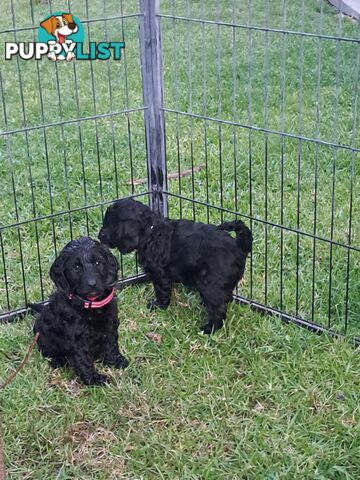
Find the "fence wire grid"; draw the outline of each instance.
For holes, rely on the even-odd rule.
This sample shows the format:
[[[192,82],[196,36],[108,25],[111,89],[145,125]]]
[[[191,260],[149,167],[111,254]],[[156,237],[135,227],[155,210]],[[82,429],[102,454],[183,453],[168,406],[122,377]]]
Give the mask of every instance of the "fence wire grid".
[[[311,0],[197,1],[92,1],[40,2],[8,0],[0,22],[0,41],[36,41],[39,22],[53,11],[69,11],[85,25],[86,41],[126,41],[122,61],[65,62],[2,60],[0,75],[1,102],[0,167],[3,188],[0,215],[0,319],[4,321],[23,311],[28,301],[45,300],[52,288],[47,272],[58,250],[72,238],[81,235],[96,236],[106,206],[115,199],[133,195],[172,217],[215,223],[239,217],[253,230],[254,246],[244,279],[235,294],[238,301],[308,327],[357,337],[360,333],[360,245],[359,162],[360,158],[358,96],[360,47],[359,22],[343,15],[324,1]],[[122,281],[128,283],[143,279],[134,256],[120,258]]]

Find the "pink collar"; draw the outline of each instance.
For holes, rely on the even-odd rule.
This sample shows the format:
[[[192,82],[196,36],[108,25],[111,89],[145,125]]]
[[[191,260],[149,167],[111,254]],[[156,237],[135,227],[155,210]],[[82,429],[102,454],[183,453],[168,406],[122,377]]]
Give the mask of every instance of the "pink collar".
[[[98,297],[99,296],[91,297],[86,298],[88,299],[83,299],[83,298],[79,296],[75,296],[71,293],[68,294],[67,297],[70,301],[74,298],[78,299],[82,302],[85,309],[95,308],[101,308],[111,302],[111,301],[114,297],[115,293],[115,288],[112,288],[111,291],[108,296],[107,296],[103,299],[99,301],[95,301]]]

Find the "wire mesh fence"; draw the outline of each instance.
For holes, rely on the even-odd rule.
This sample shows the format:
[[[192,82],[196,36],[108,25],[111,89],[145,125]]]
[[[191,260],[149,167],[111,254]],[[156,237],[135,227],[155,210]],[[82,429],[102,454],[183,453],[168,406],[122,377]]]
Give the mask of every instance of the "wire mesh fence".
[[[127,44],[121,61],[59,63],[16,60],[2,63],[0,82],[2,103],[0,168],[3,188],[0,235],[0,287],[3,316],[22,308],[29,300],[45,299],[51,289],[47,273],[56,252],[71,238],[83,234],[96,235],[105,205],[117,198],[136,194],[173,218],[182,217],[215,224],[237,216],[250,224],[255,241],[245,278],[237,293],[237,299],[290,321],[358,336],[360,332],[359,318],[360,288],[359,204],[356,194],[359,190],[358,88],[360,48],[359,23],[341,15],[324,1],[304,0],[297,2],[260,0],[252,1],[161,1],[76,1],[68,2],[8,2],[0,26],[1,41],[34,41],[40,20],[54,10],[73,12],[83,22],[88,40],[119,39]],[[123,279],[140,274],[134,258],[121,258]]]
[[[169,46],[163,51],[167,165],[168,171],[203,166],[203,170],[189,178],[169,183],[169,216],[181,216],[216,223],[237,215],[249,223],[254,233],[255,243],[246,278],[238,293],[242,301],[306,326],[359,334],[359,256],[356,190],[358,183],[359,142],[356,134],[359,123],[357,103],[359,71],[359,23],[341,15],[325,2],[304,1],[298,2],[264,2],[168,2],[161,12],[163,43]]]
[[[0,83],[2,106],[1,113],[1,175],[3,188],[0,227],[1,258],[0,303],[4,319],[10,311],[22,311],[28,301],[46,299],[52,288],[48,278],[49,267],[56,254],[71,238],[81,235],[96,236],[104,209],[108,203],[122,196],[147,193],[147,185],[133,186],[132,179],[146,176],[146,157],[139,45],[139,40],[128,42],[121,63],[110,60],[106,62],[85,61],[68,63],[14,59],[10,61],[2,60]],[[137,32],[140,14],[138,4],[99,2],[27,2],[9,1],[6,6],[0,28],[2,41],[36,41],[40,21],[54,11],[75,12],[83,24],[88,41],[121,40],[126,42],[127,32],[134,39]],[[136,276],[139,272],[134,260],[121,259],[122,277]]]

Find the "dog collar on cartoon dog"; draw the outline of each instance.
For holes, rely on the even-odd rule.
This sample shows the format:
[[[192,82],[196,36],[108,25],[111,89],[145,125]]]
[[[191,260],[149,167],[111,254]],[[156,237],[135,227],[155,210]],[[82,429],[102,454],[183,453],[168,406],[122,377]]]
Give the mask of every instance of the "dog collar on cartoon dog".
[[[111,301],[114,297],[115,293],[115,288],[112,288],[110,293],[103,299],[99,301],[95,301],[98,297],[99,296],[93,297],[89,297],[85,299],[79,296],[69,293],[67,296],[68,299],[71,300],[74,298],[78,299],[82,302],[85,309],[95,308],[101,308],[111,302]]]

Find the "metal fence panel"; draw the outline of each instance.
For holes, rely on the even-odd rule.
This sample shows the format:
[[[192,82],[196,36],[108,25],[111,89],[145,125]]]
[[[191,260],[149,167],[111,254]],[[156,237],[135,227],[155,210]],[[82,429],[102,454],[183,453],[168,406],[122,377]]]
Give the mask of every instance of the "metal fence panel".
[[[166,131],[167,170],[179,172],[189,167],[193,175],[168,184],[170,216],[180,216],[214,223],[237,216],[247,221],[253,231],[255,242],[245,278],[237,293],[238,300],[262,311],[319,331],[330,329],[336,333],[359,335],[359,254],[356,188],[359,184],[359,141],[356,134],[359,123],[358,102],[359,58],[359,23],[337,14],[327,3],[310,0],[265,2],[207,1],[178,3],[173,1],[163,1],[160,15],[163,35],[164,103]]]
[[[144,129],[144,106],[142,97],[141,62],[138,34],[139,22],[142,17],[138,2],[69,1],[55,2],[9,1],[5,5],[0,27],[0,41],[36,41],[40,22],[53,11],[70,11],[79,18],[85,30],[85,41],[125,41],[126,45],[121,62],[110,61],[56,62],[15,59],[8,61],[1,59],[0,85],[1,104],[0,127],[0,167],[3,190],[0,218],[0,320],[6,320],[24,311],[24,306],[30,301],[45,300],[52,290],[48,272],[55,255],[69,240],[80,235],[96,236],[105,208],[112,201],[123,196],[138,195],[146,200],[148,184],[135,185],[134,179],[147,177],[146,140]],[[133,278],[140,274],[135,258],[120,258],[122,279]]]

